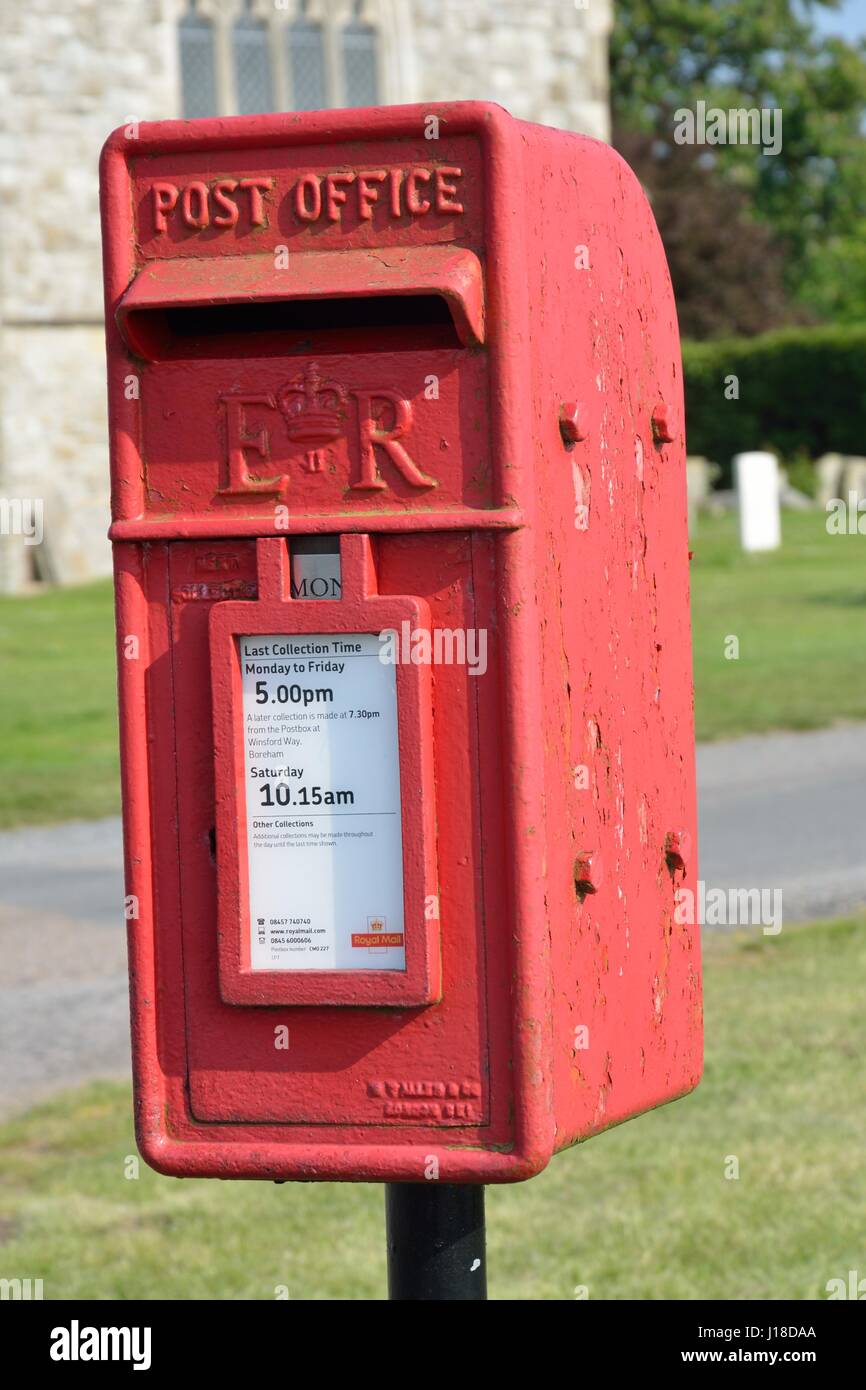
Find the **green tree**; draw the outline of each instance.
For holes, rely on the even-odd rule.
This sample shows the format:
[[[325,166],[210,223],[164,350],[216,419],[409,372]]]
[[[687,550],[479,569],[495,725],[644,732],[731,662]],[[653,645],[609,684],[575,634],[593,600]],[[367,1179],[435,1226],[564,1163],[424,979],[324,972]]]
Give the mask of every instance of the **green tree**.
[[[617,0],[611,48],[612,103],[618,131],[650,133],[661,146],[674,145],[675,113],[703,101],[708,108],[771,108],[782,112],[782,148],[773,156],[750,144],[718,144],[702,149],[717,176],[746,195],[753,217],[769,228],[784,254],[785,282],[790,296],[822,316],[849,319],[860,316],[866,306],[866,267],[857,246],[866,221],[866,46],[816,34],[814,11],[838,8],[837,0]]]
[[[790,324],[798,318],[785,293],[781,246],[768,227],[752,218],[746,192],[722,178],[698,146],[674,146],[635,132],[616,132],[614,143],[637,175],[649,198],[665,247],[677,305],[680,330],[685,337],[698,340],[732,336],[747,336]]]

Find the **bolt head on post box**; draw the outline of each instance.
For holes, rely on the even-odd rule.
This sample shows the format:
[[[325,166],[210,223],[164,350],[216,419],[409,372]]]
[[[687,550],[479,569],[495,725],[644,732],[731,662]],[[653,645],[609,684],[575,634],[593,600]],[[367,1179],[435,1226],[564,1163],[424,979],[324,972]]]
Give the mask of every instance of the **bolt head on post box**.
[[[612,149],[587,138],[514,120],[489,103],[456,104],[142,124],[109,137],[102,167],[114,546],[136,1127],[144,1157],[166,1174],[270,1179],[495,1182],[530,1178],[558,1151],[690,1090],[701,1071],[700,943],[694,918],[695,800],[682,381],[674,302],[660,240],[638,182]],[[326,568],[304,568],[319,550]]]

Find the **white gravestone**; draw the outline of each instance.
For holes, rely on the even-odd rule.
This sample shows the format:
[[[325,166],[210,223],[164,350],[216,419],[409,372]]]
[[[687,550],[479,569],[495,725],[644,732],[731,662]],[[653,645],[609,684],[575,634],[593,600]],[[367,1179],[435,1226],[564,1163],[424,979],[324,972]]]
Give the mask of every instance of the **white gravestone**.
[[[866,499],[866,458],[859,456],[847,456],[845,460],[845,466],[842,484],[841,497],[850,499],[850,495],[854,493],[857,505]]]
[[[838,453],[829,453],[820,457],[815,463],[815,471],[817,476],[816,499],[821,509],[826,509],[826,504],[830,501],[841,497],[842,480],[846,462],[844,456]]]
[[[778,548],[781,541],[779,472],[776,455],[765,452],[747,452],[734,457],[734,470],[738,502],[741,546],[746,551],[760,551]]]

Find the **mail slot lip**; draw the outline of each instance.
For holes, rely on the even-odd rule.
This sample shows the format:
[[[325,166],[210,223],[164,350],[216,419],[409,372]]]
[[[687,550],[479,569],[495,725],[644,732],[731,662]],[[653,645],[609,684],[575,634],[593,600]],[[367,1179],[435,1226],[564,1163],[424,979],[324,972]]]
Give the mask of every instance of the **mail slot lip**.
[[[450,244],[377,249],[374,253],[366,249],[291,252],[287,267],[279,270],[269,254],[233,258],[227,265],[196,257],[149,262],[137,275],[118,304],[115,321],[130,349],[141,357],[149,355],[143,336],[136,331],[137,313],[192,307],[319,299],[360,299],[376,296],[401,296],[440,295],[449,306],[459,338],[464,347],[479,347],[485,340],[484,290],[481,262],[473,251]]]

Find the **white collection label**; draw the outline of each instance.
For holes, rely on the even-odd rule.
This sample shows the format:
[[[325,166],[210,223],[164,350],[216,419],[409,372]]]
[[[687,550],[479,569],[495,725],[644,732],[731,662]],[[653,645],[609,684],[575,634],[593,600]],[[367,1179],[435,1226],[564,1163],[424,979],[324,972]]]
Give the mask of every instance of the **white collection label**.
[[[376,634],[243,636],[238,639],[242,678],[248,844],[251,969],[276,970],[405,970],[402,839],[395,666],[381,662]]]

